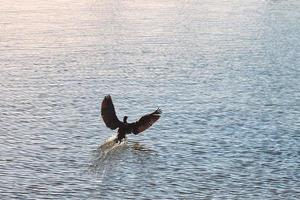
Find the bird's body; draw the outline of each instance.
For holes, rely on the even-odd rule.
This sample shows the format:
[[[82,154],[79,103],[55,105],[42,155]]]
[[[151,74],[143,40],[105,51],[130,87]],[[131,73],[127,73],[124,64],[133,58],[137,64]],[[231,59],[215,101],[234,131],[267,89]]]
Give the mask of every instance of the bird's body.
[[[127,134],[131,134],[132,133],[136,135],[150,127],[154,123],[160,118],[161,111],[162,110],[158,109],[151,113],[143,116],[138,121],[131,123],[127,123],[127,116],[124,116],[123,121],[123,122],[120,121],[117,116],[115,112],[114,106],[112,102],[112,99],[110,95],[107,95],[103,100],[101,106],[101,115],[106,126],[114,131],[117,127],[118,129],[118,133],[117,137],[115,141],[117,142],[121,142],[123,138],[125,138]]]

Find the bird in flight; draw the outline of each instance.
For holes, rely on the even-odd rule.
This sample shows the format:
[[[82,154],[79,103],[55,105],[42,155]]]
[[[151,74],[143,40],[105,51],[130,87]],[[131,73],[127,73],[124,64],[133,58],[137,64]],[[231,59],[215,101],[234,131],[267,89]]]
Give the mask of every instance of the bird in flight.
[[[138,121],[131,123],[127,123],[127,116],[124,116],[123,121],[123,122],[119,120],[116,114],[112,99],[110,95],[108,95],[104,97],[104,98],[101,105],[101,115],[106,126],[111,129],[114,130],[118,128],[118,134],[116,139],[115,140],[116,144],[117,142],[121,143],[122,139],[126,137],[126,134],[130,134],[132,133],[136,135],[144,131],[153,125],[160,117],[161,111],[159,108],[153,112],[149,114],[142,116]]]

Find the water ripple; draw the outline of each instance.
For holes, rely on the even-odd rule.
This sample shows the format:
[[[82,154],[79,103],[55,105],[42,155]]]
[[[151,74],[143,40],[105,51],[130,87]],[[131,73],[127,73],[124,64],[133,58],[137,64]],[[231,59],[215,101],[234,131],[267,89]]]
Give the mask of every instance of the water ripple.
[[[299,2],[295,0],[279,1],[218,1],[176,0],[131,1],[89,0],[78,1],[56,0],[50,2],[40,1],[11,1],[3,0],[0,9],[0,114],[0,191],[2,199],[284,199],[295,200],[300,198],[299,156],[300,99],[299,84]],[[106,94],[112,94],[119,118],[128,114],[130,123],[159,106],[164,111],[161,119],[145,133],[137,136],[130,135],[127,141],[119,145],[110,145],[104,141],[116,133],[106,128],[100,117],[100,101]]]

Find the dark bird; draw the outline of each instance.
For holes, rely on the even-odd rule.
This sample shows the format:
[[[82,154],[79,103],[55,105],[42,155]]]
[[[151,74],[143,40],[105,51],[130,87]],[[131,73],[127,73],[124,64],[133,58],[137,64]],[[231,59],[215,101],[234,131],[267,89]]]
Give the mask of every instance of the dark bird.
[[[112,100],[111,95],[106,95],[102,102],[101,109],[101,115],[106,126],[111,129],[114,130],[118,128],[118,134],[116,140],[115,138],[115,142],[121,142],[123,138],[125,138],[126,134],[130,134],[132,133],[136,135],[142,132],[152,126],[160,117],[161,111],[159,108],[153,112],[149,114],[142,116],[138,121],[131,123],[127,123],[127,116],[124,116],[123,121],[123,122],[120,121],[117,116],[115,110]]]

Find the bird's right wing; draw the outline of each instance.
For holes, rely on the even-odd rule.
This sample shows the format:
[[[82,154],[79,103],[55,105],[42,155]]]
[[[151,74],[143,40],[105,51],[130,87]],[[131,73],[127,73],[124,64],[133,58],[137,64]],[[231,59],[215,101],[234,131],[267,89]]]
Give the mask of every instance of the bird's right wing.
[[[160,109],[158,108],[157,110],[149,114],[145,115],[138,120],[137,122],[133,123],[133,127],[132,131],[134,134],[138,134],[138,133],[142,132],[150,127],[160,118],[160,114],[162,113]]]
[[[101,115],[107,127],[111,128],[113,130],[119,127],[122,122],[120,121],[119,120],[116,114],[112,100],[111,96],[109,95],[107,95],[103,100],[101,106]]]

